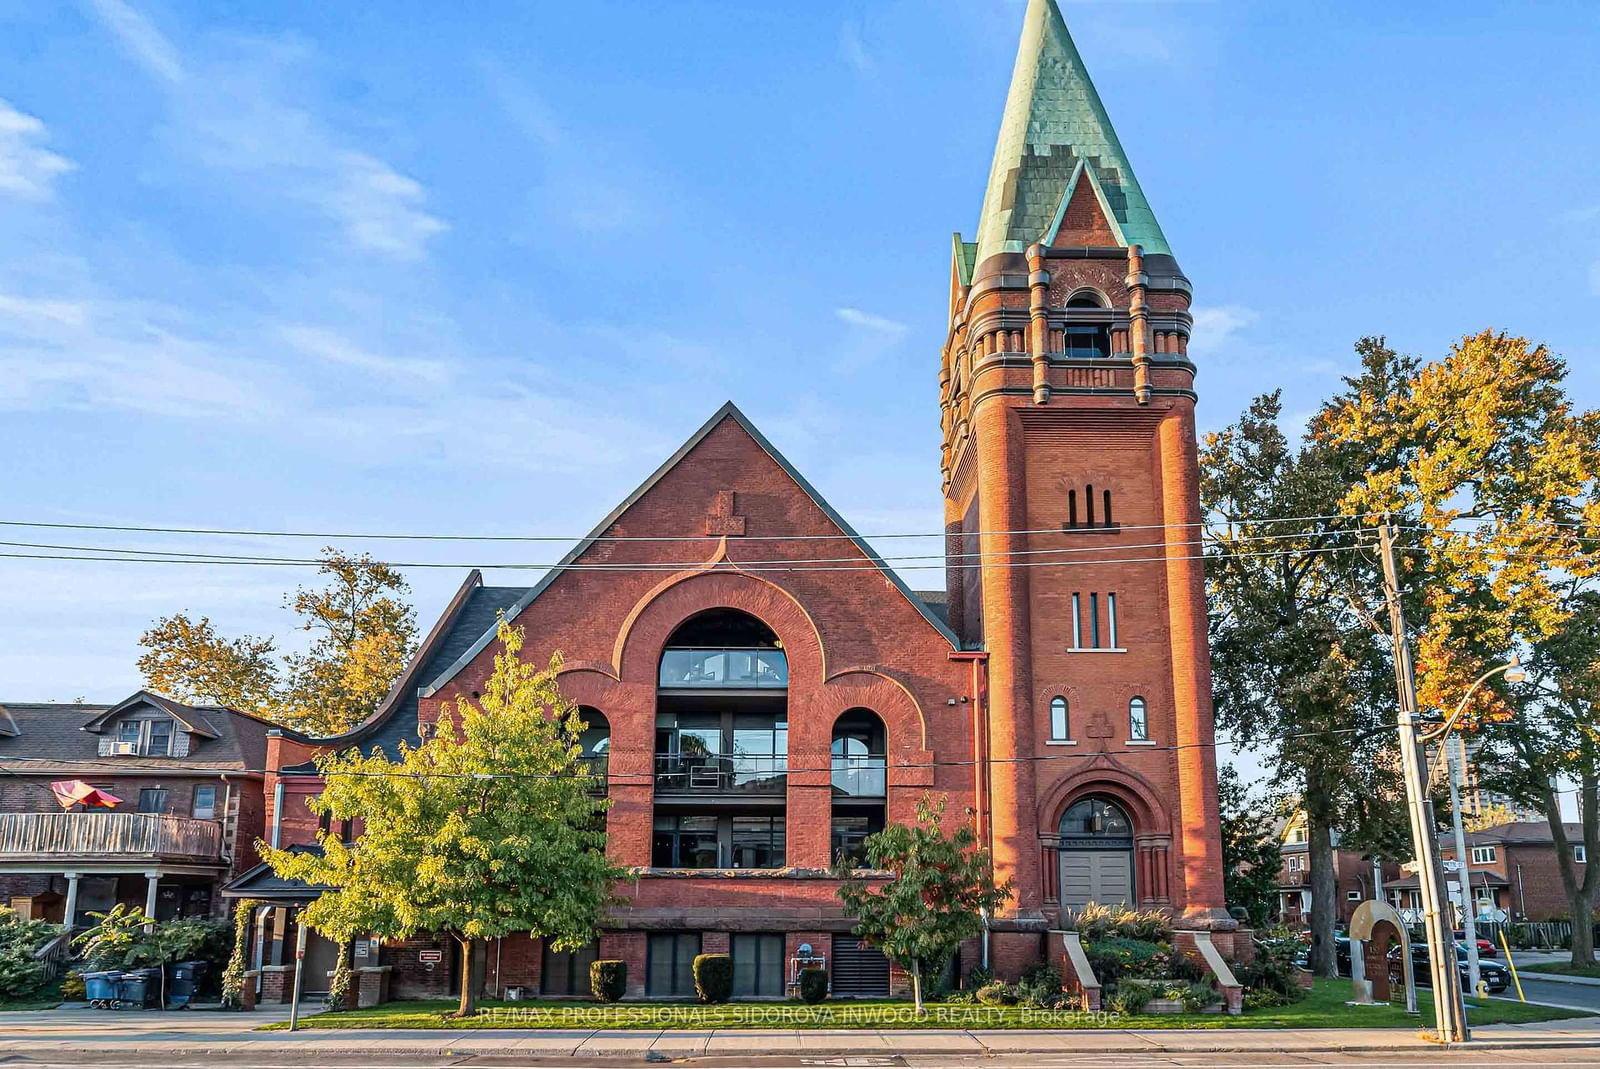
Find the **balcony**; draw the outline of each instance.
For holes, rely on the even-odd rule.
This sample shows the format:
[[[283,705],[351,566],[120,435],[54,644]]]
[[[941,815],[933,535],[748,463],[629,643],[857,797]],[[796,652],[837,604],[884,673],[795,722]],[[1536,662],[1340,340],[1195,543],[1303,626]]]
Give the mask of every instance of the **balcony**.
[[[655,759],[655,786],[658,793],[717,796],[758,795],[782,795],[786,792],[787,760],[785,755],[710,755],[656,754]]]
[[[220,863],[222,859],[221,824],[212,821],[165,815],[119,812],[0,813],[0,862],[31,861],[69,861],[142,859]]]
[[[834,797],[877,799],[886,798],[886,757],[882,755],[866,755],[862,756],[834,756],[832,760],[832,787]]]
[[[659,672],[659,686],[663,688],[696,690],[751,689],[765,690],[786,688],[788,681],[786,656],[782,650],[767,648],[696,648],[692,649],[667,649],[662,656]]]

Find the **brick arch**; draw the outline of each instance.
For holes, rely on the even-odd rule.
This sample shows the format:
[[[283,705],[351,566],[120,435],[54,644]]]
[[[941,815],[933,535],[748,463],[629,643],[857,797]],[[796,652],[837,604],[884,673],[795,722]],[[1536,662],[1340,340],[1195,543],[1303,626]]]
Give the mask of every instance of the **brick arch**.
[[[1073,804],[1090,795],[1101,795],[1116,801],[1128,814],[1133,823],[1135,838],[1171,835],[1171,818],[1156,789],[1143,777],[1129,770],[1096,762],[1094,767],[1087,768],[1057,783],[1044,797],[1038,810],[1039,830],[1044,835],[1054,835],[1064,813]]]
[[[817,689],[825,677],[825,653],[815,622],[790,592],[766,580],[732,568],[718,567],[672,576],[646,594],[633,606],[618,632],[613,654],[618,679],[627,684],[655,683],[661,651],[674,631],[685,621],[702,611],[725,608],[746,612],[768,625],[782,642],[788,665],[791,692]]]
[[[905,757],[928,750],[928,727],[926,715],[921,705],[901,681],[879,670],[870,668],[855,668],[846,670],[827,680],[822,696],[824,714],[815,718],[819,724],[824,721],[830,747],[832,729],[838,718],[850,709],[859,708],[871,711],[884,722],[889,753]],[[791,733],[796,729],[791,721]]]

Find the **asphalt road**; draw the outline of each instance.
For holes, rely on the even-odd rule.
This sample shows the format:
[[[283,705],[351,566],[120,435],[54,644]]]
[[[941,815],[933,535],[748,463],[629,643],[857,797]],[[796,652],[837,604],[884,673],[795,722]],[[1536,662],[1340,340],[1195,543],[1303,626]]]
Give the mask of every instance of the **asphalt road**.
[[[1600,986],[1572,984],[1555,981],[1534,979],[1537,974],[1521,973],[1522,988],[1528,1001],[1600,1011]],[[1516,999],[1516,989],[1514,984],[1508,991],[1496,997]]]

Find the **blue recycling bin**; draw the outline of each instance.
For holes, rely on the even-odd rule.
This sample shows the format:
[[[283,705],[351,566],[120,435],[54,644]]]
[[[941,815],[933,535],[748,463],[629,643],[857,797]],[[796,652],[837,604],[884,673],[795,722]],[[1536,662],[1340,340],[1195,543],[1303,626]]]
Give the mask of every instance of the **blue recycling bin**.
[[[117,982],[123,973],[114,970],[86,972],[80,974],[85,984],[86,999],[93,1008],[107,1008],[117,1000]]]

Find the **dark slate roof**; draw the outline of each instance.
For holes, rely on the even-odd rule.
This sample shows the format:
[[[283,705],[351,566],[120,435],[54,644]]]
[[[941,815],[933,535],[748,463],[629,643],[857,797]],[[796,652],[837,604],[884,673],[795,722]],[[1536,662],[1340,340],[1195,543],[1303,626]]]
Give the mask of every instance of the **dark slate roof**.
[[[500,615],[530,592],[528,587],[492,587],[483,585],[480,572],[472,571],[377,712],[364,723],[344,734],[319,741],[341,746],[355,746],[368,753],[376,746],[391,759],[397,757],[401,741],[418,746],[417,719],[417,688],[452,664],[486,634],[494,634]]]
[[[1467,831],[1464,836],[1469,846],[1507,844],[1553,844],[1554,836],[1547,821],[1528,822],[1510,822],[1474,831]],[[1564,830],[1570,845],[1582,845],[1584,841],[1582,826],[1576,823],[1564,823]],[[1442,847],[1454,848],[1453,832],[1440,832],[1438,841]]]
[[[222,896],[232,898],[257,898],[273,900],[292,900],[303,901],[319,897],[325,887],[308,885],[302,881],[285,879],[276,875],[267,862],[261,862],[228,882],[221,890]],[[321,846],[306,844],[296,844],[288,847],[288,852],[294,854],[322,854]]]
[[[186,705],[155,693],[142,691],[115,705],[100,704],[0,702],[0,719],[10,730],[0,732],[0,760],[8,772],[57,773],[75,771],[100,775],[180,768],[261,770],[265,761],[265,735],[271,725],[256,717],[226,707]],[[134,712],[149,704],[192,726],[189,754],[183,757],[99,757],[96,727],[109,728],[111,723],[98,724],[110,711]]]
[[[915,597],[921,601],[928,611],[932,612],[937,618],[948,626],[949,622],[949,614],[948,595],[947,591],[913,591]]]

